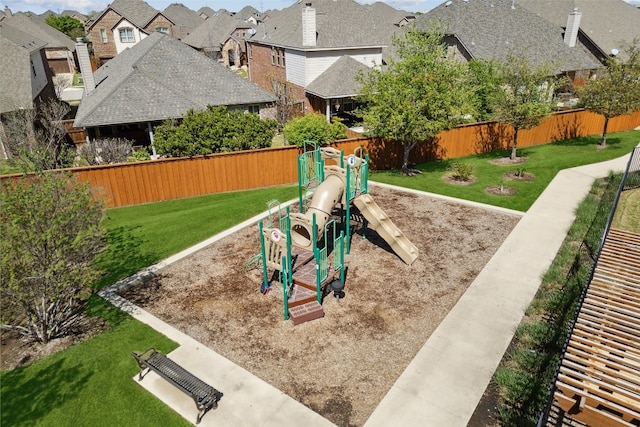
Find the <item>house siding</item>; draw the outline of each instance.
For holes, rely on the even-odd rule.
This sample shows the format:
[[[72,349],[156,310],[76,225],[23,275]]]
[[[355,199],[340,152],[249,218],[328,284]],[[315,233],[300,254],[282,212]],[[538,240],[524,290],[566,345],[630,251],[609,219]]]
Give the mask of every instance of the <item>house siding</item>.
[[[172,22],[163,15],[159,14],[143,29],[148,34],[156,31],[160,28],[167,28],[167,34],[173,37],[176,37],[176,33],[175,26]]]
[[[38,50],[31,53],[30,58],[31,62],[30,67],[30,71],[32,74],[31,83],[32,81],[32,99],[34,99],[46,88],[49,81],[47,75],[47,71],[45,67],[45,62],[46,58],[43,50]]]
[[[133,46],[143,39],[146,35],[145,33],[141,32],[139,28],[135,27],[134,25],[125,19],[124,19],[114,28],[112,34],[115,41],[116,53],[118,54],[128,48]],[[132,29],[134,41],[132,42],[122,42],[120,39],[119,30],[125,28],[130,28]]]
[[[290,82],[303,87],[307,85],[306,73],[306,63],[304,53],[299,51],[285,50],[286,70],[287,80]]]
[[[286,77],[286,70],[283,66],[272,65],[271,60],[271,47],[258,44],[252,44],[251,58],[249,58],[249,79],[264,89],[273,92],[272,84],[272,80],[276,78],[284,81]]]
[[[115,57],[117,53],[114,36],[112,29],[122,18],[121,16],[112,10],[108,10],[102,17],[91,29],[90,33],[93,46],[94,54],[97,60],[98,66],[102,65],[107,60]],[[101,28],[105,30],[107,37],[107,43],[102,42],[102,38],[100,32]]]

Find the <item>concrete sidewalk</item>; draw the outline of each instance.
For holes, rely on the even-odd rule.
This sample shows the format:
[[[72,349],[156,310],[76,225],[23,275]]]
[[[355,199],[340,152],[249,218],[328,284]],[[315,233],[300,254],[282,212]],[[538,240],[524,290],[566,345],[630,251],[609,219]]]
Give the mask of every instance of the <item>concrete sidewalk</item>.
[[[526,309],[539,287],[542,275],[546,272],[574,219],[576,207],[588,192],[595,178],[606,176],[611,170],[624,171],[629,155],[615,160],[561,171],[520,221],[496,253],[390,389],[366,423],[364,427],[411,426],[455,427],[467,424],[503,355]],[[207,413],[201,421],[200,426],[334,426],[330,422],[292,398],[162,321],[118,296],[117,289],[158,270],[257,220],[259,216],[210,239],[102,292],[101,295],[136,318],[177,342],[181,346],[169,355],[172,359],[224,393],[218,408]],[[140,384],[188,420],[195,423],[197,411],[192,400],[153,373],[149,373]]]
[[[385,427],[391,425],[453,427],[467,425],[527,308],[541,283],[541,278],[553,260],[575,218],[575,209],[588,192],[595,178],[607,176],[610,170],[623,171],[626,167],[629,156],[610,161],[561,171],[527,212],[451,311],[435,331],[389,391],[365,424],[365,427]]]

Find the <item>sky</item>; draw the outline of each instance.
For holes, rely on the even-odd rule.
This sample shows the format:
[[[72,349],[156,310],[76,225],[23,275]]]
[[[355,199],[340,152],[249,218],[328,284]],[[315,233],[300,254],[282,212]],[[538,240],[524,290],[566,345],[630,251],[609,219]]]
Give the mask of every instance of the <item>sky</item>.
[[[75,10],[85,14],[91,11],[102,11],[112,2],[107,0],[0,0],[0,10],[7,6],[14,12],[23,11],[30,11],[40,15],[48,9],[58,13],[66,10]],[[294,4],[296,0],[146,0],[149,5],[161,11],[172,3],[181,3],[196,12],[200,7],[207,6],[215,10],[224,9],[234,12],[239,10],[248,5],[252,6],[260,11],[272,9],[282,9]],[[395,8],[412,12],[425,12],[444,2],[446,0],[384,0],[384,2]],[[357,0],[361,4],[373,3],[377,0]],[[635,5],[640,5],[640,0],[624,0]]]

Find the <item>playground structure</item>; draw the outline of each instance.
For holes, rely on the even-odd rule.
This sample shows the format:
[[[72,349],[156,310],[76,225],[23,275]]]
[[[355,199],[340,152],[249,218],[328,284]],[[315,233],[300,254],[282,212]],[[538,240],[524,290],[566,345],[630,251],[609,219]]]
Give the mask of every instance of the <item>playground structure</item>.
[[[355,149],[353,154],[345,156],[344,152],[328,147],[318,147],[313,143],[304,145],[303,151],[298,157],[299,212],[290,212],[289,206],[283,209],[277,201],[269,202],[268,219],[259,223],[263,277],[261,292],[266,293],[275,281],[281,285],[283,296],[284,320],[292,319],[297,324],[325,316],[322,305],[324,299],[331,291],[337,300],[344,296],[345,272],[345,259],[351,248],[352,222],[359,223],[362,235],[366,237],[367,228],[375,230],[404,262],[411,265],[418,256],[418,250],[394,224],[368,193],[369,155],[363,155],[361,146]]]

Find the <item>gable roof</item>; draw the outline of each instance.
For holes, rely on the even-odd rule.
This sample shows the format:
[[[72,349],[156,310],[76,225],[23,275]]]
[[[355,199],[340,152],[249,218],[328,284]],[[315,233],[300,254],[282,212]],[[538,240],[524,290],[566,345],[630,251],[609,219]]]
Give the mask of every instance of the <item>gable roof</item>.
[[[163,10],[162,14],[169,19],[176,25],[178,34],[184,34],[185,38],[189,34],[196,28],[205,22],[205,20],[199,16],[196,12],[179,3],[173,3]]]
[[[333,48],[366,47],[380,47],[388,45],[391,38],[390,35],[396,27],[380,19],[376,15],[369,13],[369,8],[351,0],[314,0],[305,2],[297,1],[291,6],[271,15],[271,16],[250,40],[254,42],[283,47],[295,48],[301,50],[311,50]],[[315,46],[304,46],[302,32],[302,11],[306,3],[310,3],[316,14],[316,30],[317,38]]]
[[[566,27],[568,15],[573,11],[574,7],[581,12],[580,28],[585,35],[591,39],[606,57],[611,54],[612,49],[616,49],[622,53],[632,42],[634,38],[640,37],[640,9],[622,0],[517,0],[517,4],[522,6],[562,28]]]
[[[125,50],[96,71],[95,76],[97,87],[83,98],[78,109],[74,125],[81,127],[93,127],[103,125],[155,121],[182,117],[189,109],[205,109],[208,105],[219,106],[224,105],[228,106],[269,103],[276,101],[275,96],[229,70],[225,67],[170,36],[155,32],[133,46]]]
[[[30,12],[19,12],[3,20],[2,23],[6,25],[14,28],[22,32],[29,34],[35,38],[44,41],[49,49],[66,49],[70,51],[75,51],[75,42],[65,34],[48,25],[44,22],[43,18]]]
[[[138,28],[144,28],[161,12],[147,4],[144,0],[114,0],[111,4],[96,17],[92,19],[90,26],[91,27],[100,21],[101,17],[106,14],[110,10],[112,10]]]
[[[4,58],[0,62],[0,98],[0,113],[14,111],[20,108],[33,108],[33,101],[30,60],[32,53],[44,48],[47,43],[6,24],[4,21],[0,23],[0,50]]]
[[[356,81],[356,76],[360,71],[365,72],[369,70],[367,66],[349,56],[344,56],[339,59],[306,87],[304,91],[323,98],[336,98],[351,97],[357,95],[360,90],[361,84]]]
[[[182,41],[190,46],[200,50],[205,49],[212,51],[219,50],[221,46],[228,38],[231,33],[237,28],[251,28],[253,25],[225,13],[221,13],[213,16],[204,21],[186,37]]]
[[[533,66],[548,65],[554,67],[556,74],[565,71],[597,69],[601,66],[595,57],[579,47],[570,48],[563,40],[563,29],[517,4],[512,8],[512,1],[500,0],[449,0],[423,15],[419,16],[417,20],[421,25],[430,25],[434,22],[443,22],[446,26],[445,33],[455,36],[472,58],[491,60],[504,60],[511,54],[525,56]]]
[[[211,8],[207,6],[199,8],[197,12],[197,13],[199,16],[204,15],[208,18],[213,16],[216,12]]]

